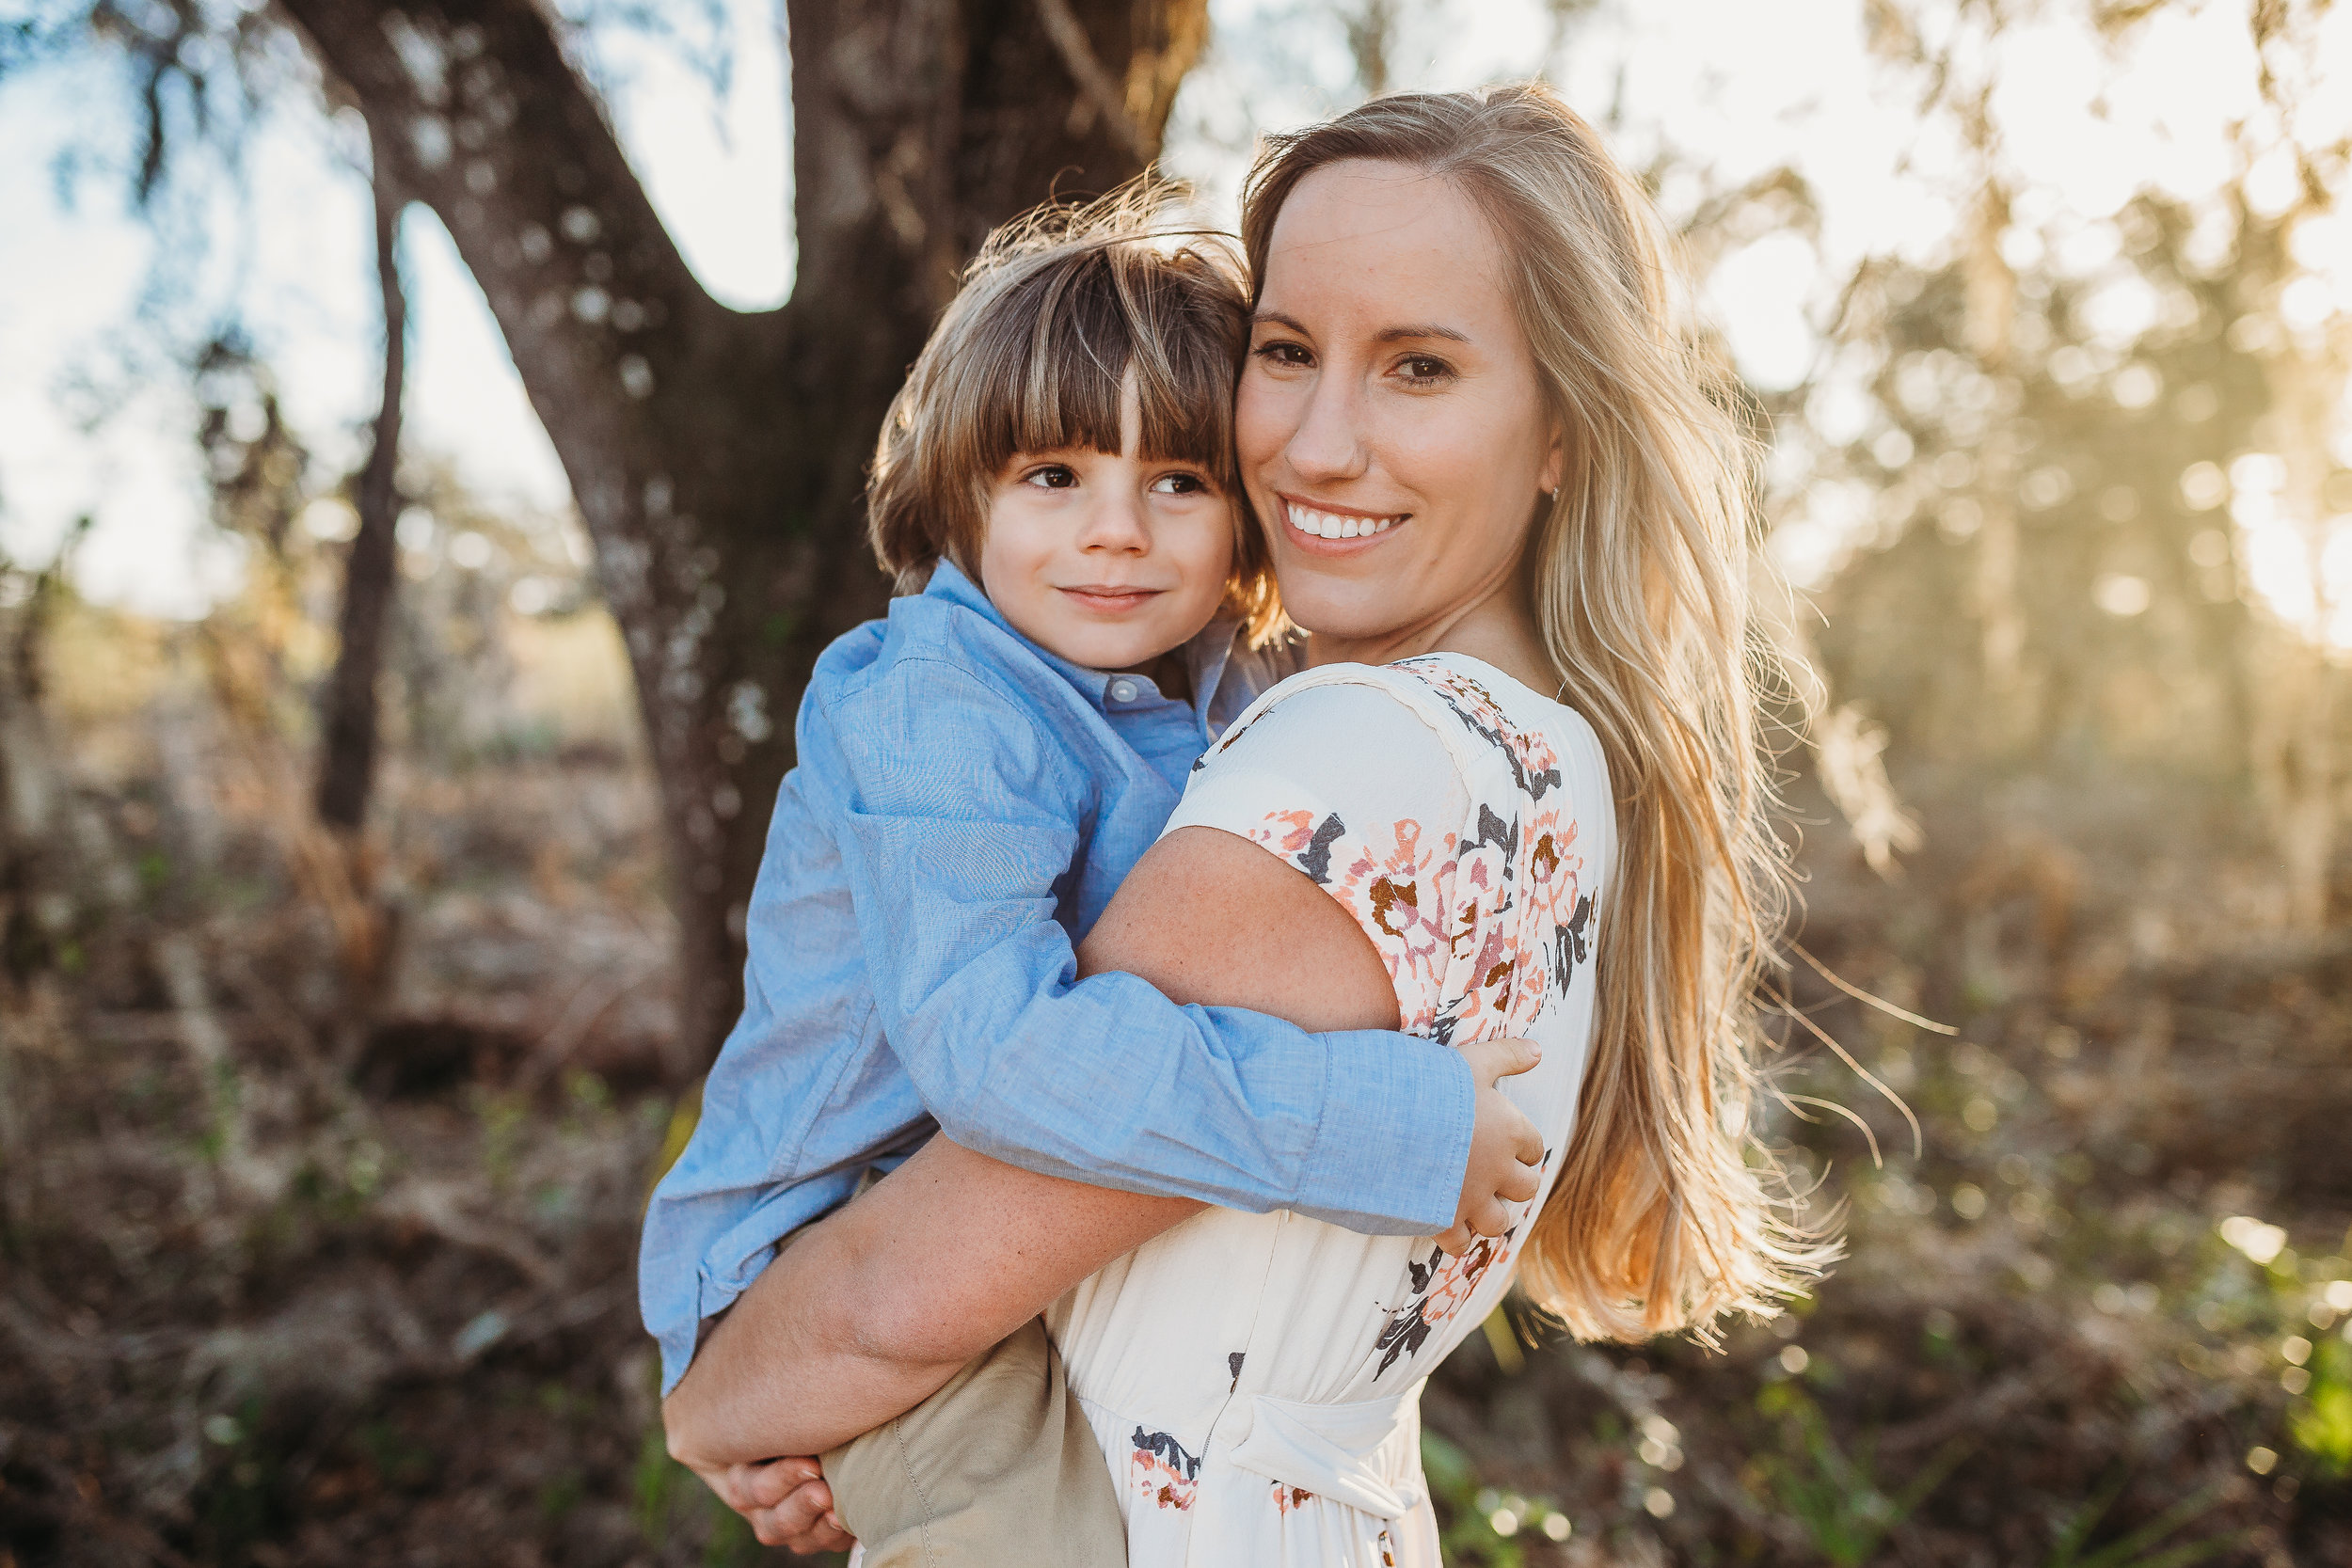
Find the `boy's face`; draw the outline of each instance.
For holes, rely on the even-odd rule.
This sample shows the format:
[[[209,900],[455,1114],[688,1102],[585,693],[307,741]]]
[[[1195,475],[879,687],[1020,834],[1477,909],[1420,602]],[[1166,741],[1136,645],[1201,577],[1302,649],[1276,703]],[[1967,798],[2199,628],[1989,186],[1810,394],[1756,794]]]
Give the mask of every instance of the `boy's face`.
[[[1231,570],[1234,523],[1232,504],[1203,464],[1139,459],[1139,415],[1132,387],[1122,398],[1120,453],[1076,450],[1016,453],[993,483],[978,567],[980,586],[1006,620],[1030,640],[1070,662],[1101,670],[1137,670],[1185,642],[1204,627],[1220,608]]]

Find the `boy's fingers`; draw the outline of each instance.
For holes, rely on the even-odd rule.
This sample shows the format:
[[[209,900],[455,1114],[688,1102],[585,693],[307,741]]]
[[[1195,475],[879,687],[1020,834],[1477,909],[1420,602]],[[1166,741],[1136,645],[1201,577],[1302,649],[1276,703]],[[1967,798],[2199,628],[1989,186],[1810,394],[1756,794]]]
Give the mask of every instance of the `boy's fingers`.
[[[1522,1165],[1540,1167],[1546,1152],[1543,1139],[1538,1129],[1523,1113],[1519,1113],[1517,1126],[1514,1130],[1512,1153]]]
[[[1482,1087],[1490,1086],[1501,1077],[1513,1075],[1529,1069],[1540,1063],[1541,1052],[1533,1042],[1522,1038],[1512,1037],[1473,1041],[1460,1048],[1470,1066],[1476,1082]]]
[[[1458,1256],[1468,1249],[1470,1243],[1470,1233],[1467,1227],[1458,1219],[1455,1224],[1435,1238],[1436,1244],[1449,1256]]]
[[[1498,1189],[1498,1195],[1501,1198],[1514,1202],[1524,1202],[1535,1197],[1540,1186],[1540,1172],[1534,1167],[1522,1164],[1503,1178]]]

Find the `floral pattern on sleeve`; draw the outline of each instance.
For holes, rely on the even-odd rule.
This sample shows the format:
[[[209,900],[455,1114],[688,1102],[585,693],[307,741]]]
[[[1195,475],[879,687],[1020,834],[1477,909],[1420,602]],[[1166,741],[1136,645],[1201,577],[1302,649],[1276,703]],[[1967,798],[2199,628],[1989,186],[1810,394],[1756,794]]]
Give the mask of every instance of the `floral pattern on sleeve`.
[[[1559,755],[1546,735],[1515,728],[1490,693],[1470,676],[1437,659],[1411,659],[1388,667],[1421,682],[1470,737],[1474,752],[1498,764],[1464,780],[1472,797],[1469,821],[1433,826],[1412,818],[1351,824],[1340,812],[1295,809],[1268,812],[1249,836],[1318,883],[1352,913],[1379,952],[1396,990],[1404,1030],[1446,1043],[1524,1033],[1549,995],[1565,995],[1575,970],[1589,960],[1595,912],[1576,821],[1567,809]]]
[[[1353,834],[1337,812],[1318,817],[1310,810],[1270,812],[1250,832],[1250,837],[1318,883],[1355,916],[1380,954],[1398,999],[1403,1032],[1430,1036],[1436,1031],[1441,983],[1450,951],[1444,916],[1446,886],[1454,865],[1427,843],[1432,837],[1450,845],[1451,834],[1428,835],[1420,822],[1408,818],[1390,823],[1382,833],[1389,847],[1378,850],[1369,839]]]

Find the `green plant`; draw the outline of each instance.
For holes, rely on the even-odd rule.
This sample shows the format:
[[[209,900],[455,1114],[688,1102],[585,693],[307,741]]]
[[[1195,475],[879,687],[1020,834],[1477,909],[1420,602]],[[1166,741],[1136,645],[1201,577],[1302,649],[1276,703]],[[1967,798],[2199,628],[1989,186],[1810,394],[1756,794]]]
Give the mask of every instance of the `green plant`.
[[[1523,1529],[1561,1541],[1568,1535],[1566,1516],[1547,1499],[1528,1497],[1482,1486],[1471,1460],[1458,1446],[1434,1432],[1423,1431],[1422,1451],[1424,1477],[1445,1517],[1440,1542],[1445,1560],[1468,1568],[1522,1568],[1526,1551],[1518,1536]]]
[[[1805,1528],[1817,1551],[1836,1568],[1856,1568],[1873,1559],[1887,1534],[1913,1513],[1965,1459],[1971,1447],[1959,1438],[1942,1447],[1900,1487],[1890,1490],[1875,1474],[1875,1455],[1867,1442],[1850,1454],[1837,1444],[1819,1406],[1792,1383],[1769,1385],[1758,1396],[1757,1409],[1780,1426],[1780,1452],[1760,1456],[1758,1464],[1780,1509]]]
[[[2184,1568],[2218,1553],[2238,1543],[2237,1535],[2217,1536],[2154,1549],[2220,1500],[2219,1489],[2209,1487],[2195,1493],[2142,1528],[2085,1555],[2082,1547],[2123,1491],[2125,1482],[2119,1480],[2068,1516],[2042,1568]]]
[[[669,1455],[663,1431],[658,1426],[648,1430],[642,1442],[634,1477],[634,1500],[639,1525],[647,1542],[659,1543],[664,1536],[677,1479],[689,1473]]]
[[[494,1190],[502,1192],[509,1186],[529,1122],[531,1105],[521,1095],[484,1090],[473,1095],[474,1109],[482,1130],[483,1164]]]
[[[2352,1349],[2340,1338],[2328,1338],[2321,1341],[2309,1368],[2312,1379],[2304,1399],[2290,1415],[2289,1429],[2294,1441],[2323,1473],[2338,1478],[2352,1470]]]
[[[766,1555],[746,1519],[726,1507],[714,1493],[704,1492],[710,1523],[702,1556],[703,1568],[746,1568],[764,1560]]]

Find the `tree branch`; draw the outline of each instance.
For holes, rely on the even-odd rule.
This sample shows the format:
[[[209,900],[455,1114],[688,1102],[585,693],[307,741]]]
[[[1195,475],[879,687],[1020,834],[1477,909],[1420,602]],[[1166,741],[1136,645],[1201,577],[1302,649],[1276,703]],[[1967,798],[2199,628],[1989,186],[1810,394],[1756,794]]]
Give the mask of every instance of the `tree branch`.
[[[687,374],[714,317],[724,316],[695,281],[644,195],[595,97],[565,60],[543,11],[529,0],[448,0],[388,7],[358,0],[282,0],[283,8],[367,119],[374,148],[398,187],[437,214],[489,302],[526,388],[596,525],[592,493],[611,463],[611,438],[660,413],[663,391]]]
[[[1157,136],[1146,135],[1128,114],[1124,97],[1097,56],[1084,28],[1066,0],[1035,0],[1047,34],[1073,77],[1120,144],[1140,163],[1150,164],[1158,154]]]

